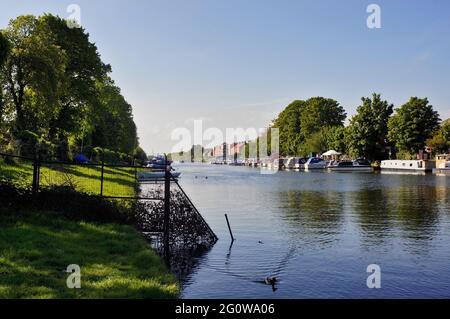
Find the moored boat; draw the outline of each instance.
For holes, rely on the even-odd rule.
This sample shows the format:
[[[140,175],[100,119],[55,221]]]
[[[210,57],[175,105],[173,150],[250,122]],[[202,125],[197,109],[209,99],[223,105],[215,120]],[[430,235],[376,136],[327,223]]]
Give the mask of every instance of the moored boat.
[[[328,166],[328,169],[332,171],[349,172],[371,172],[373,171],[373,167],[371,165],[369,161],[362,159],[358,159],[354,161],[342,161],[334,163],[333,164]]]
[[[322,159],[323,158],[311,157],[313,158],[309,158],[307,162],[305,164],[305,170],[320,169],[325,169],[327,166],[328,162]]]
[[[431,172],[435,167],[435,161],[423,160],[383,160],[380,167],[382,171],[386,171],[417,172]]]
[[[297,157],[290,157],[284,160],[284,168],[287,169],[302,169],[306,168],[304,166],[307,160],[305,158]]]

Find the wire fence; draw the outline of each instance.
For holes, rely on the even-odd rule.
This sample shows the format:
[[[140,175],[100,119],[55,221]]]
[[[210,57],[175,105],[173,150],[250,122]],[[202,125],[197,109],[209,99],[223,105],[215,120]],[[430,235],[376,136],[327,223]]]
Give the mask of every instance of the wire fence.
[[[31,158],[0,153],[0,180],[6,181],[27,187],[31,187],[34,192],[38,192],[41,187],[69,187],[78,191],[109,198],[129,198],[144,199],[138,196],[139,182],[139,176],[144,172],[153,172],[156,170],[145,167],[136,165],[125,165],[101,163],[77,163],[50,161],[44,161],[39,159],[39,157]]]
[[[139,218],[139,224],[143,231],[156,233],[160,234],[166,260],[171,260],[169,247],[174,247],[180,244],[191,247],[203,242],[210,246],[219,240],[180,185],[167,168],[158,170],[141,166],[99,163],[77,163],[50,161],[43,161],[38,156],[31,158],[0,153],[0,182],[6,182],[32,189],[33,193],[38,193],[42,188],[64,187],[104,198],[140,201],[144,208]],[[153,187],[149,187],[147,178],[146,191],[141,191],[142,176],[150,176],[154,176],[150,179]]]

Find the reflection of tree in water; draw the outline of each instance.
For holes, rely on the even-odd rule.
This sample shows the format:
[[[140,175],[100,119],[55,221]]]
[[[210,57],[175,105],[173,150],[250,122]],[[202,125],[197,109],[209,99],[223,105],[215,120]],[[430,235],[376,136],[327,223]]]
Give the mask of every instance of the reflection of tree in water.
[[[343,211],[343,194],[338,192],[330,191],[291,191],[280,193],[280,201],[283,206],[281,207],[284,219],[295,228],[292,230],[299,236],[306,240],[316,244],[329,244],[336,241],[336,236],[341,230]]]
[[[432,240],[438,230],[439,214],[438,196],[436,187],[423,186],[407,187],[401,188],[388,192],[390,207],[390,211],[394,213],[399,226],[405,233],[407,239],[420,240]]]
[[[363,238],[361,243],[365,246],[379,245],[384,243],[389,234],[390,227],[393,227],[392,219],[388,194],[389,194],[390,190],[375,189],[363,189],[365,190],[349,193],[348,196],[348,202],[354,213],[358,218],[357,224],[361,229]]]
[[[431,241],[438,230],[439,212],[439,200],[442,199],[442,193],[436,187],[426,186],[409,186],[411,187],[376,189],[365,190],[348,194],[352,208],[359,219],[358,224],[362,231],[363,237],[363,245],[368,246],[382,244],[387,238],[398,237],[399,233],[395,230],[400,228],[404,233],[406,238],[415,241]]]

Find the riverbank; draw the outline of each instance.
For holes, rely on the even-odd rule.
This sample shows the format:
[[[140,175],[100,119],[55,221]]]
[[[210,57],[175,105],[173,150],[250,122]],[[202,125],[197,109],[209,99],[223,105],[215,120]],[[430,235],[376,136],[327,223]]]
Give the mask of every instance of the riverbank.
[[[92,195],[98,192],[100,170],[91,167],[73,166],[63,171],[59,168],[42,168],[42,182],[44,186],[36,197],[31,193],[30,186],[32,171],[29,165],[18,163],[12,164],[0,162],[0,199],[3,204],[0,210],[0,298],[177,298],[180,289],[176,277],[170,272],[161,258],[151,248],[140,232],[134,226],[133,214],[129,208],[134,205],[129,201],[108,201]],[[105,168],[104,172],[105,178],[104,189],[107,193],[134,196],[137,190],[133,171],[122,168]],[[81,289],[67,289],[66,280],[69,275],[66,271],[67,266],[72,264],[80,265],[81,271]],[[55,187],[50,183],[56,179],[69,182]],[[47,175],[53,179],[45,179]]]
[[[22,214],[6,215],[0,216],[0,298],[147,298],[177,298],[179,291],[176,279],[168,270],[162,261],[138,232],[132,226],[113,224],[98,224],[79,221],[73,221],[54,213],[42,212],[29,212]],[[69,289],[65,283],[69,274],[65,272],[70,264],[78,264],[81,269],[81,289]]]

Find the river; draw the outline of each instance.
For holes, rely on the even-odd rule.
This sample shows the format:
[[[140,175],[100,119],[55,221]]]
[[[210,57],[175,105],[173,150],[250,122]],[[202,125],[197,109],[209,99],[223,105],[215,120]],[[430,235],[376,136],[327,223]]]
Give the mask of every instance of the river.
[[[431,175],[404,175],[372,173],[284,172],[268,175],[261,174],[259,169],[245,167],[215,166],[204,164],[181,164],[175,167],[182,172],[180,183],[220,239],[215,246],[196,260],[196,267],[183,283],[182,298],[423,298],[450,297],[450,178]],[[367,288],[367,266],[375,263],[381,267],[381,289]],[[224,216],[225,212],[229,217],[236,241],[230,248],[230,237]],[[275,291],[263,281],[267,276],[276,276],[278,280]]]

